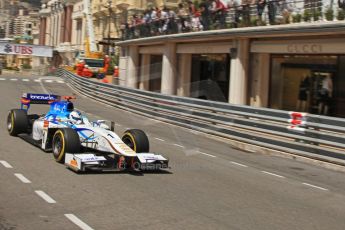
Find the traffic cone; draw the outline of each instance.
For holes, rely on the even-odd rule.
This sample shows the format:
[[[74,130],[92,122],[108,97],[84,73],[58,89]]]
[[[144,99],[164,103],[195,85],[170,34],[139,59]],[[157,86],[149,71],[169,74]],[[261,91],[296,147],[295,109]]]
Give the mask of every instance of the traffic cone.
[[[104,83],[109,83],[108,79],[105,77],[104,77],[102,81]]]

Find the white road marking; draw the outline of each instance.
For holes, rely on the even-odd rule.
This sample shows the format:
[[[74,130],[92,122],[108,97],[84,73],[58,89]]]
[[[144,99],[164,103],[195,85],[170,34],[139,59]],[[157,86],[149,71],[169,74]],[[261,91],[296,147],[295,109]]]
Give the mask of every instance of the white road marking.
[[[19,79],[13,78],[9,80],[13,81],[17,81]]]
[[[41,82],[41,80],[40,79],[36,79],[33,81],[37,82]]]
[[[0,78],[0,80],[7,80],[4,78]]]
[[[123,125],[115,123],[115,126],[117,126],[121,127]]]
[[[41,86],[41,87],[46,94],[50,94],[49,93],[45,87],[44,86],[41,80],[43,78],[40,78],[38,79]]]
[[[265,171],[260,171],[263,173],[277,177],[281,178],[285,178],[285,177],[277,174]]]
[[[28,79],[22,79],[22,81],[27,82],[31,80]]]
[[[182,148],[184,148],[184,146],[177,144],[173,144],[176,146]]]
[[[243,167],[248,167],[248,166],[243,164],[232,161],[230,161],[230,163]]]
[[[307,183],[301,183],[304,185],[315,188],[325,191],[328,191],[328,189],[314,185]]]
[[[190,130],[191,133],[196,134],[200,134],[200,132],[195,130]]]
[[[66,83],[64,81],[60,80],[56,81],[59,83]]]
[[[13,174],[21,181],[24,183],[31,183],[31,181],[26,178],[26,177],[21,174],[17,173]]]
[[[216,156],[209,154],[199,151],[198,150],[199,153],[207,156],[215,158]]]
[[[251,153],[255,153],[257,151],[255,150],[250,150],[246,149],[248,150],[244,150]]]
[[[40,190],[37,190],[34,192],[48,203],[56,203],[56,201],[49,196],[49,195],[44,192]]]
[[[0,163],[6,168],[13,168],[8,162],[1,160]]]
[[[43,80],[47,83],[52,83],[54,81],[52,80]]]
[[[66,218],[67,218],[72,222],[82,229],[83,230],[93,230],[93,228],[92,228],[85,223],[73,214],[64,214]]]
[[[154,138],[157,140],[161,141],[165,141],[165,140],[158,138]]]

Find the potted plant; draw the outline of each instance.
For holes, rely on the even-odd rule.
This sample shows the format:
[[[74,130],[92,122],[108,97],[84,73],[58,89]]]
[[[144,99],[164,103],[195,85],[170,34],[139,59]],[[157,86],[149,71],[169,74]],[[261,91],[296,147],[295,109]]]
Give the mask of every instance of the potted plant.
[[[333,21],[334,17],[334,12],[332,8],[331,7],[327,7],[326,11],[325,12],[325,17],[327,21]]]
[[[321,11],[321,9],[319,8],[315,9],[313,11],[313,19],[314,21],[318,21],[320,18],[322,14]]]
[[[312,14],[310,9],[305,9],[303,16],[303,21],[308,22],[312,21],[311,20]]]
[[[298,23],[302,21],[302,15],[299,13],[295,14],[293,14],[292,17],[292,19],[294,23]]]
[[[259,20],[255,17],[251,16],[250,19],[250,26],[258,26],[258,24]]]
[[[339,9],[338,11],[337,18],[339,20],[344,20],[345,18],[345,11],[343,9]]]

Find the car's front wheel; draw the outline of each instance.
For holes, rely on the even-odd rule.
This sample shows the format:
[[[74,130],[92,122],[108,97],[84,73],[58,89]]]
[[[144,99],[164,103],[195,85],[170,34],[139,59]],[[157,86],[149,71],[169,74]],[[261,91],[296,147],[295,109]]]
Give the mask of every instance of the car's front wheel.
[[[79,153],[80,151],[81,145],[78,133],[74,130],[70,128],[62,128],[64,129],[59,129],[55,132],[53,137],[52,144],[53,155],[56,161],[60,163],[64,163],[66,153]]]
[[[149,141],[147,136],[144,132],[144,131],[137,129],[132,129],[125,131],[125,132],[122,137],[122,141],[137,153],[148,153],[149,151]]]

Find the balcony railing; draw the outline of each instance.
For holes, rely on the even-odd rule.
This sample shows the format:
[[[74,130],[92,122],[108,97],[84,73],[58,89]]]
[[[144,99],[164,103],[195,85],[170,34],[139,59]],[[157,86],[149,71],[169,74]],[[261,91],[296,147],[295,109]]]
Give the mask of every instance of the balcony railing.
[[[295,23],[315,23],[323,21],[339,21],[345,19],[345,0],[274,0],[258,1],[265,4],[261,4],[256,1],[250,5],[249,3],[238,5],[229,5],[227,9],[215,11],[209,11],[209,13],[203,13],[200,6],[194,13],[188,12],[183,15],[177,13],[179,12],[169,13],[165,18],[159,17],[154,18],[150,17],[150,11],[143,15],[133,15],[129,22],[121,24],[121,39],[126,40],[146,37],[197,31],[202,31],[220,29],[227,29],[245,27],[273,25],[277,25]]]

